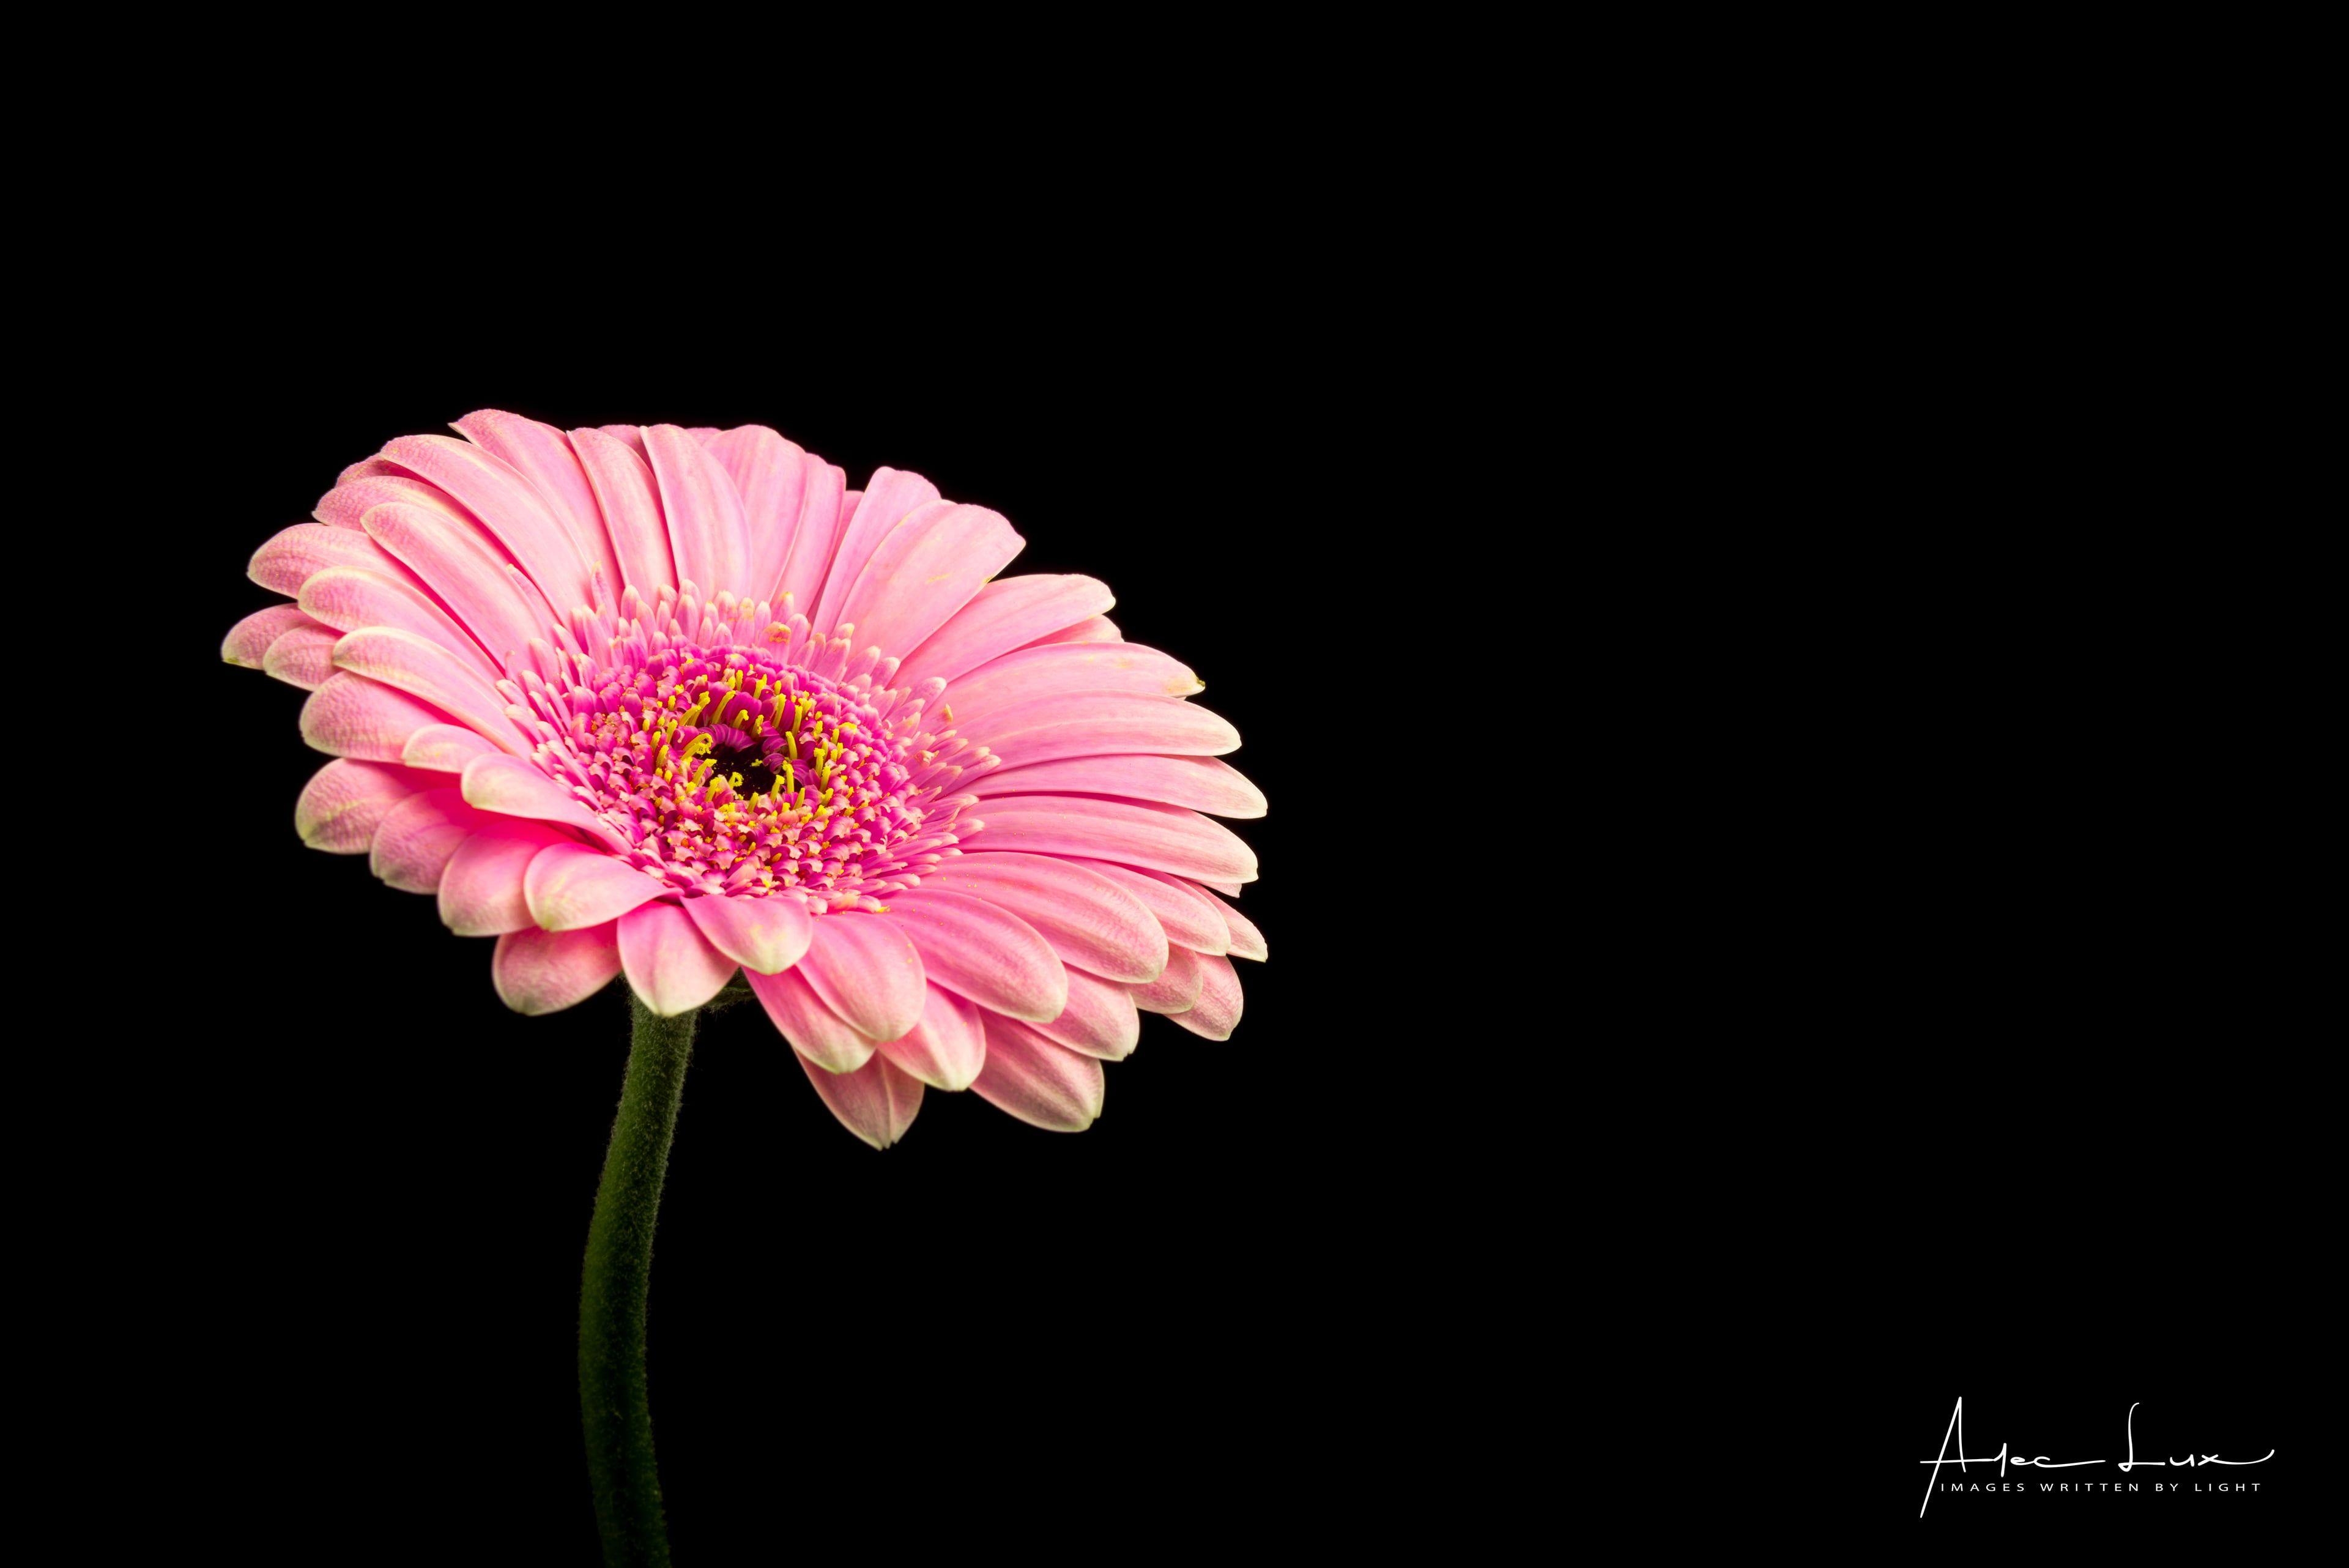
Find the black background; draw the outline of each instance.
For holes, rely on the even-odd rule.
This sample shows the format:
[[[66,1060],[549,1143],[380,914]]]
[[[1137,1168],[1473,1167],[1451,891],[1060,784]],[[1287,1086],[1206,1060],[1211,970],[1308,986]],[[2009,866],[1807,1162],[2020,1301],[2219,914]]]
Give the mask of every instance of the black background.
[[[206,1368],[182,1397],[220,1452],[178,1464],[208,1489],[214,1463],[252,1467],[259,1561],[315,1561],[317,1541],[357,1531],[394,1552],[463,1539],[463,1560],[592,1561],[574,1366],[578,1260],[627,1046],[621,989],[543,1020],[510,1014],[490,987],[490,942],[448,935],[433,907],[295,838],[293,801],[322,758],[297,737],[297,690],[210,659],[234,619],[275,599],[242,576],[249,553],[387,440],[492,406],[555,423],[769,424],[863,481],[884,462],[1006,514],[1029,542],[1012,571],[1083,571],[1111,584],[1123,633],[1185,659],[1245,741],[1233,760],[1268,792],[1270,816],[1238,826],[1264,868],[1239,903],[1268,935],[1270,963],[1242,966],[1247,1011],[1232,1041],[1213,1044],[1150,1017],[1134,1057],[1111,1067],[1104,1116],[1080,1137],[1031,1130],[970,1096],[930,1093],[907,1139],[876,1154],[836,1126],[755,1006],[704,1018],[663,1204],[652,1294],[650,1376],[664,1488],[680,1561],[740,1561],[749,1552],[885,1551],[969,1524],[1081,1540],[1112,1528],[1172,1542],[1320,1535],[1371,1519],[1370,1482],[1342,1457],[1413,1442],[1414,1305],[1469,1241],[1437,1196],[1465,1174],[1409,1158],[1449,1127],[1446,1073],[1414,1078],[1393,1021],[1425,1023],[1433,968],[1409,935],[1429,907],[1382,898],[1351,837],[1402,787],[1426,630],[1389,564],[1394,519],[1343,468],[1360,461],[1361,366],[1266,272],[1246,294],[1199,265],[1179,293],[1102,315],[1045,276],[1016,295],[952,270],[895,272],[855,299],[579,300],[574,320],[497,305],[490,280],[430,276],[409,290],[322,292],[291,253],[259,257],[218,316],[173,325],[154,389],[191,410],[147,456],[187,474],[233,458],[234,482],[195,485],[154,540],[175,592],[157,639],[194,669],[209,744],[236,765],[214,774],[204,902],[157,958],[185,1053],[146,1084],[144,1109],[171,1129],[141,1152],[145,1257],[124,1311],[149,1334],[200,1340]],[[166,1306],[191,1274],[205,1282],[198,1304]]]
[[[1842,1204],[1858,1245],[1832,1261],[1849,1305],[1820,1299],[1815,1342],[1834,1345],[1829,1407],[1814,1412],[1820,1453],[1837,1456],[1812,1484],[1841,1530],[1936,1561],[1998,1552],[2125,1552],[2163,1561],[2231,1554],[2292,1556],[2320,1537],[2337,1487],[2333,1469],[2332,1326],[2339,1318],[2321,1168],[2287,1073],[2170,1050],[2112,1055],[2085,1072],[2017,1054],[1972,1068],[1973,1082],[1901,1118],[1910,1140],[1883,1151],[1889,1190]],[[1919,1513],[1959,1397],[1964,1397],[1968,1458],[2010,1453],[2104,1463],[2057,1469],[1943,1467],[1939,1481],[2024,1483],[2023,1492],[1935,1495]],[[2139,1461],[2210,1455],[2259,1464],[2121,1469],[2132,1404]],[[2041,1483],[2137,1484],[2139,1492],[2042,1493]],[[2258,1483],[2258,1492],[2211,1493],[2216,1483]],[[2154,1482],[2184,1484],[2182,1494],[2155,1494]]]
[[[835,1127],[755,1013],[709,1021],[688,1082],[653,1282],[653,1402],[676,1542],[688,1561],[959,1540],[1292,1548],[1562,1539],[1621,1522],[1771,1545],[1847,1533],[1866,1562],[2054,1548],[2274,1548],[2329,1495],[2333,1147],[2310,980],[2331,969],[2324,857],[2292,791],[2321,774],[2282,752],[2326,707],[2261,701],[2270,683],[2319,663],[2310,524],[2280,460],[2307,423],[2220,417],[2245,373],[2184,374],[2157,319],[2186,288],[2107,289],[2142,264],[2127,235],[2093,265],[2100,331],[2021,262],[2006,284],[1863,248],[1826,280],[1694,244],[1689,285],[1516,306],[1477,277],[1415,274],[1392,205],[1358,226],[1318,223],[1304,179],[1194,223],[1180,193],[1016,254],[844,221],[836,251],[863,286],[807,286],[722,223],[655,284],[613,269],[559,296],[524,247],[481,259],[468,230],[369,210],[238,259],[234,286],[178,305],[139,359],[149,488],[90,526],[171,586],[157,643],[202,669],[229,623],[271,597],[240,577],[249,552],[384,440],[492,405],[557,422],[768,423],[862,477],[885,462],[1005,512],[1030,541],[1014,570],[1084,570],[1111,583],[1125,633],[1191,662],[1271,800],[1245,907],[1274,949],[1225,1045],[1150,1021],[1095,1129],[1061,1138],[934,1094],[904,1146],[874,1156]],[[292,836],[299,692],[216,666],[194,679],[220,853],[107,977],[139,1025],[84,1053],[143,1122],[125,1231],[73,1243],[133,1282],[104,1303],[157,1379],[123,1415],[130,1467],[249,1488],[254,1561],[310,1561],[359,1530],[388,1545],[548,1562],[593,1556],[571,1382],[577,1259],[626,1046],[616,996],[532,1022],[495,1002],[483,944]],[[2251,1496],[1920,1497],[1957,1397],[1975,1451],[2115,1458],[2132,1401],[2145,1455],[2276,1453]],[[1632,338],[1588,371],[1544,352],[1557,318]],[[1946,214],[1925,182],[1911,250],[1935,253]],[[1489,259],[1465,220],[1438,233],[1477,274]],[[398,274],[344,286],[353,250]],[[1851,217],[1781,215],[1802,238]]]

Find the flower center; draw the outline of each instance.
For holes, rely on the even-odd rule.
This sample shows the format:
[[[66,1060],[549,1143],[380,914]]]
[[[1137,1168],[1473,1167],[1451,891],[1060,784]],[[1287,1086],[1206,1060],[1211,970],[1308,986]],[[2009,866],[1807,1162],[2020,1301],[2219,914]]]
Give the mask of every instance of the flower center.
[[[797,618],[760,642],[726,640],[732,629],[703,623],[710,644],[642,630],[641,621],[608,640],[602,659],[567,651],[539,657],[554,681],[523,670],[518,679],[542,738],[533,760],[630,846],[626,858],[689,893],[797,896],[812,909],[874,909],[955,849],[954,820],[970,797],[942,795],[963,768],[944,760],[968,750],[925,718],[923,701],[907,691],[874,688],[871,658],[848,678],[847,639],[805,639]]]

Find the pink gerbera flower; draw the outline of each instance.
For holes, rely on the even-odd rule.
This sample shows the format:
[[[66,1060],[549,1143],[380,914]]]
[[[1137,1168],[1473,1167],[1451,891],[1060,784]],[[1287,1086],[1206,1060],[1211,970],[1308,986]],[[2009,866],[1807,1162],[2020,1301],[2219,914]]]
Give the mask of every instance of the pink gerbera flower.
[[[998,576],[1024,543],[998,513],[947,501],[920,475],[881,468],[859,493],[839,470],[764,428],[606,427],[569,432],[490,410],[456,421],[463,437],[405,436],[344,472],[308,522],[284,529],[253,556],[252,577],[296,601],[250,615],[228,635],[223,656],[309,690],[301,732],[331,761],[300,795],[295,826],[315,848],[361,853],[392,887],[434,895],[452,931],[493,939],[497,992],[526,1014],[572,1006],[620,973],[654,1014],[690,1013],[742,975],[837,1118],[875,1147],[902,1137],[927,1088],[967,1088],[1034,1126],[1081,1130],[1102,1110],[1102,1064],[1133,1049],[1142,1010],[1226,1039],[1242,1011],[1233,957],[1264,958],[1263,938],[1226,899],[1257,874],[1247,845],[1207,815],[1260,816],[1264,797],[1220,757],[1240,742],[1228,723],[1187,700],[1201,682],[1170,656],[1121,639],[1103,584],[1077,576]]]

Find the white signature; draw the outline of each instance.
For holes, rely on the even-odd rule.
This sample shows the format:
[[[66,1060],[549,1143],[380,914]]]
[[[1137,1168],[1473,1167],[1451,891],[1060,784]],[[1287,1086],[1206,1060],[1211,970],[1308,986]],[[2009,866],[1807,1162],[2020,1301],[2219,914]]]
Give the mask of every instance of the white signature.
[[[1955,1434],[1961,1453],[1958,1462],[1963,1473],[1968,1462],[1999,1463],[2002,1478],[2008,1466],[2045,1468],[2071,1468],[2108,1462],[2103,1459],[2055,1462],[2043,1455],[2034,1459],[2010,1455],[2004,1443],[1999,1455],[1970,1460],[1963,1455],[1964,1440],[1962,1423],[1963,1398],[1960,1397],[1938,1459],[1919,1462],[1934,1466],[1924,1505],[1920,1505],[1920,1519],[1929,1504],[1940,1466],[1948,1461],[1947,1453],[1951,1433]],[[2195,1456],[2167,1461],[2135,1459],[2133,1421],[2137,1403],[2131,1404],[2127,1423],[2129,1458],[2118,1462],[2118,1469],[2125,1473],[2141,1466],[2171,1466],[2220,1465],[2244,1466],[2264,1462],[2274,1456],[2273,1449],[2260,1459],[2242,1461],[2223,1460],[2215,1455]]]

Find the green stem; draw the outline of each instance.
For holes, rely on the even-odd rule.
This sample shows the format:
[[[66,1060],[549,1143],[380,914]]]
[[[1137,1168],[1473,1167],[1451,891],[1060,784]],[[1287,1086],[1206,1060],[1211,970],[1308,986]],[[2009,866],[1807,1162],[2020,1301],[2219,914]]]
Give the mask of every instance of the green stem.
[[[669,1560],[655,1462],[645,1367],[647,1303],[653,1235],[697,1014],[660,1017],[632,994],[632,1045],[618,1112],[592,1220],[584,1271],[580,1314],[580,1389],[591,1481],[607,1568],[665,1568]]]

